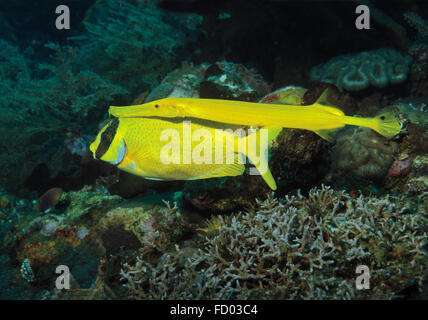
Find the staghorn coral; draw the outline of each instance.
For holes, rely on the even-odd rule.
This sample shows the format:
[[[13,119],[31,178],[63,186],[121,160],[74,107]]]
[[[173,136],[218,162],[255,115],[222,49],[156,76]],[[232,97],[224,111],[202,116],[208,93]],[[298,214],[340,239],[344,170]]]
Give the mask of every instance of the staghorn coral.
[[[412,60],[411,56],[405,56],[399,52],[393,49],[379,49],[374,51],[364,51],[357,54],[351,54],[338,56],[323,64],[318,65],[312,68],[310,76],[312,80],[320,81],[335,84],[338,88],[350,91],[359,91],[372,86],[379,88],[385,87],[389,84],[395,84],[404,82],[407,78]]]
[[[361,196],[355,199],[344,192],[336,192],[325,186],[312,189],[307,196],[287,196],[282,200],[275,199],[271,194],[265,201],[257,201],[257,206],[247,212],[224,219],[218,231],[207,235],[202,249],[190,251],[176,246],[175,252],[164,253],[156,264],[148,262],[144,256],[138,257],[135,265],[124,264],[120,274],[129,292],[129,297],[137,299],[323,299],[379,298],[387,299],[401,296],[401,291],[413,285],[420,289],[425,280],[427,264],[426,249],[428,238],[425,228],[427,218],[423,203],[410,206],[399,198],[378,198]],[[355,287],[355,266],[366,264],[371,269],[371,290],[359,292]]]

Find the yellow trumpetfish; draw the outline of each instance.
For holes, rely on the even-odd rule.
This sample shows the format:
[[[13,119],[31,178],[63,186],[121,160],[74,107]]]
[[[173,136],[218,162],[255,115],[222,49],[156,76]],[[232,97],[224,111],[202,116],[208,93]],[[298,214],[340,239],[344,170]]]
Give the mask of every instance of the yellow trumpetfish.
[[[276,183],[268,167],[266,153],[269,142],[276,138],[282,128],[267,128],[258,130],[246,136],[239,137],[230,131],[226,131],[223,125],[202,120],[188,121],[141,117],[135,118],[119,118],[113,117],[100,131],[95,140],[90,146],[94,158],[108,162],[127,172],[149,179],[160,180],[189,180],[241,175],[244,171],[244,161],[240,160],[239,154],[244,154],[249,158],[268,185],[275,191]]]
[[[339,109],[328,105],[327,98],[329,89],[326,89],[320,97],[314,104],[306,106],[282,105],[225,100],[185,98],[166,98],[140,105],[121,107],[110,106],[109,113],[114,116],[122,118],[131,117],[164,117],[168,118],[185,117],[191,117],[225,123],[240,125],[264,126],[303,129],[313,131],[326,140],[332,141],[332,132],[347,125],[361,126],[371,128],[386,137],[392,137],[401,131],[401,125],[391,112],[383,113],[371,118],[347,116]]]

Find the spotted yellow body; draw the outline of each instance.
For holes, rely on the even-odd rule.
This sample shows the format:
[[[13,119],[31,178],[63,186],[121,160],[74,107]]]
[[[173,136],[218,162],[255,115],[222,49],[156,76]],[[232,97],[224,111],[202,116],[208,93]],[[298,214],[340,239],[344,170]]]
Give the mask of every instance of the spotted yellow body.
[[[189,180],[241,175],[245,168],[244,164],[245,157],[240,160],[240,156],[247,155],[236,152],[240,140],[250,144],[249,136],[239,137],[233,134],[233,130],[223,132],[226,126],[195,119],[191,119],[176,121],[170,119],[142,118],[115,118],[106,124],[90,147],[95,157],[115,165],[120,169],[148,179],[161,180]],[[261,175],[272,189],[276,189],[276,184],[268,168],[267,171],[260,171]],[[259,161],[251,160],[256,167],[267,165],[263,150]],[[269,128],[269,140],[274,139],[282,128]],[[117,122],[117,127],[114,133],[103,139],[103,135],[112,126],[113,122]],[[96,156],[98,152],[106,142],[102,140],[108,140],[108,147],[103,154]],[[221,143],[215,140],[220,131],[223,135]],[[178,149],[178,153],[168,149],[168,145]],[[212,148],[200,148],[202,141],[204,146],[208,145]],[[169,163],[165,163],[165,155],[168,156]],[[260,139],[255,139],[256,143],[260,143]],[[267,145],[261,148],[265,151]],[[172,151],[165,154],[165,150]],[[171,132],[172,136],[165,134]],[[255,131],[254,136],[260,131]],[[228,149],[228,144],[233,147]]]

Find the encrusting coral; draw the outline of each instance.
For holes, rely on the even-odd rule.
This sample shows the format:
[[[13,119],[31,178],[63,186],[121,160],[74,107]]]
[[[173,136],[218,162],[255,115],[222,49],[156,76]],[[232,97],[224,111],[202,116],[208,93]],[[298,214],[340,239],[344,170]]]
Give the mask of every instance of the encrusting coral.
[[[109,211],[102,217],[97,225],[97,229],[100,233],[103,239],[105,246],[109,252],[116,249],[122,245],[132,246],[135,248],[141,248],[146,252],[151,252],[155,251],[162,252],[166,251],[172,243],[174,243],[180,238],[183,231],[181,227],[182,217],[178,210],[176,203],[172,207],[168,202],[164,202],[167,208],[156,206],[150,209],[135,205],[123,205]],[[136,243],[132,243],[134,238]]]
[[[343,177],[347,177],[351,176],[369,180],[380,181],[385,177],[393,161],[394,153],[398,151],[398,146],[396,142],[387,139],[367,128],[348,128],[340,133],[337,138],[336,143],[333,147],[331,155],[332,161],[332,165],[331,170],[334,176]]]
[[[338,192],[324,186],[320,189],[313,188],[307,196],[286,196],[284,200],[276,199],[271,195],[264,201],[257,201],[257,206],[247,212],[220,219],[222,223],[218,230],[207,234],[202,249],[190,250],[176,246],[175,252],[164,253],[157,263],[147,261],[144,255],[138,257],[135,265],[124,264],[120,274],[131,299],[310,299],[393,298],[400,297],[404,289],[415,285],[419,290],[426,278],[427,261],[426,254],[427,233],[423,226],[427,223],[426,213],[422,205],[411,206],[402,199],[365,197],[353,198],[344,192]],[[359,291],[355,288],[356,266],[367,265],[371,273],[370,283],[371,289]]]

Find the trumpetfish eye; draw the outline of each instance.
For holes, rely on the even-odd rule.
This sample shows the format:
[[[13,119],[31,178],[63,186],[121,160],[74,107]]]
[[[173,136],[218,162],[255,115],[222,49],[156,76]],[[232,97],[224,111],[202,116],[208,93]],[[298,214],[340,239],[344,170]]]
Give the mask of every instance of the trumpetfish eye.
[[[104,131],[101,136],[99,145],[98,146],[95,153],[95,158],[100,160],[102,156],[106,153],[110,146],[116,134],[116,132],[118,128],[119,123],[119,119],[114,117],[108,126]]]

